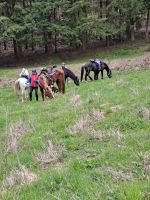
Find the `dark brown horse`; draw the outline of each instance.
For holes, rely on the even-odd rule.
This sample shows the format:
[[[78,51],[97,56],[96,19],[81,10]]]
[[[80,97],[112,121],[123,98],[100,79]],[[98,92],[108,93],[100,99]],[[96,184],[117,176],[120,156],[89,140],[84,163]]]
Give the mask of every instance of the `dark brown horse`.
[[[90,72],[93,71],[94,73],[94,80],[98,80],[98,76],[100,71],[101,73],[101,77],[103,80],[103,70],[106,70],[108,78],[111,78],[112,77],[112,73],[110,69],[106,63],[101,61],[101,63],[99,67],[97,67],[95,63],[91,62],[87,63],[83,65],[82,64],[81,71],[81,81],[82,81],[84,73],[85,70],[85,79],[87,82],[87,77],[89,77],[91,81],[92,80],[93,80],[91,76],[90,77]]]
[[[51,83],[51,79],[43,73],[40,73],[39,78],[39,85],[42,96],[43,102],[45,98],[45,96],[48,96],[50,98],[54,98],[54,96],[51,88],[51,84],[49,83]]]
[[[49,86],[53,84],[54,83],[56,83],[58,87],[58,91],[61,93],[65,93],[65,75],[63,70],[62,69],[54,68],[47,68],[49,69],[42,70],[41,73],[45,73],[45,75],[47,75],[49,79],[49,83],[48,84]]]

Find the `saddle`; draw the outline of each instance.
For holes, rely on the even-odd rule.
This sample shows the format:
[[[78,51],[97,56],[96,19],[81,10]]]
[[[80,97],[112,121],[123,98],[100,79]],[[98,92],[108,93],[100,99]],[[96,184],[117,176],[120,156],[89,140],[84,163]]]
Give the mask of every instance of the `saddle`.
[[[94,60],[90,60],[91,63],[95,64],[96,67],[98,71],[102,69],[102,62],[100,61],[99,63]]]

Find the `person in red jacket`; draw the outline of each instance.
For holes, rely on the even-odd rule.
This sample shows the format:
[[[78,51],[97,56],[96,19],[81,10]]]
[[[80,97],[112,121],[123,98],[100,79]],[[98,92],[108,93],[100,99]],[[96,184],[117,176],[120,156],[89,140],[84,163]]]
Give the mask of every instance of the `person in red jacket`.
[[[38,72],[37,74],[35,67],[33,70],[32,68],[32,73],[30,75],[30,92],[29,93],[30,101],[32,101],[32,93],[34,89],[35,91],[36,101],[38,101]]]

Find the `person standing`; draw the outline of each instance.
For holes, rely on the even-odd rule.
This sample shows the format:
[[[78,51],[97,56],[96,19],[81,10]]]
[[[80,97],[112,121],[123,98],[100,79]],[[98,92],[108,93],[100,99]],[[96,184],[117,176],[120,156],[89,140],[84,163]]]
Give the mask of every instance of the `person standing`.
[[[38,72],[37,74],[35,67],[34,69],[33,67],[32,72],[30,76],[30,88],[29,97],[31,102],[32,100],[32,93],[34,89],[35,91],[36,101],[38,101]]]

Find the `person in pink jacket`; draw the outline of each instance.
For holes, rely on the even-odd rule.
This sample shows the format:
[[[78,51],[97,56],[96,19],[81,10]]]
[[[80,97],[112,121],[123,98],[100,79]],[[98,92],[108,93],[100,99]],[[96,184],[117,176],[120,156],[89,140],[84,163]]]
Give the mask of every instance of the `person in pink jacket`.
[[[29,96],[31,102],[32,100],[32,93],[34,89],[35,91],[36,101],[38,101],[38,72],[37,74],[35,67],[33,70],[32,68],[32,73],[30,75],[30,89]]]

